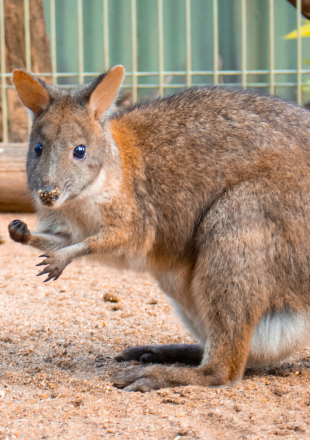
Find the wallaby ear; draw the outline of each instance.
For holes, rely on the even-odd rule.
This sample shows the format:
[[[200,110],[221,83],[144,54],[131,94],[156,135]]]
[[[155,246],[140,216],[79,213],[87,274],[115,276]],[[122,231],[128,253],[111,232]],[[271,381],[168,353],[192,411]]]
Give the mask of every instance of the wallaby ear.
[[[18,94],[23,104],[37,116],[45,109],[46,109],[50,102],[50,97],[47,91],[39,81],[35,79],[30,75],[22,70],[16,69],[13,72],[13,78],[12,80]]]
[[[96,119],[99,119],[102,114],[112,105],[117,96],[125,75],[125,68],[121,65],[117,65],[111,69],[99,84],[90,95],[89,104],[91,111],[93,112]]]

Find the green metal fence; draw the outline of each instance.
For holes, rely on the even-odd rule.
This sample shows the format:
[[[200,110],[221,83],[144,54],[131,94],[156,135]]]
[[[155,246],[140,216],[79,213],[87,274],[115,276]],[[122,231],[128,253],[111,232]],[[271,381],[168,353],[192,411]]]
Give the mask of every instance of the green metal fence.
[[[307,39],[301,37],[302,18],[301,13],[301,0],[297,0],[297,10],[285,0],[44,0],[45,15],[50,44],[52,72],[34,72],[51,78],[54,84],[67,87],[87,81],[115,64],[124,64],[126,71],[124,86],[131,93],[133,102],[145,96],[156,96],[174,92],[178,89],[195,84],[231,84],[279,95],[302,104],[310,100],[310,46]],[[7,101],[7,88],[12,87],[5,82],[11,73],[6,71],[5,58],[3,0],[0,0],[1,74],[1,90],[3,121],[3,142],[8,140]],[[29,27],[29,0],[24,0],[26,59],[27,70],[31,72],[31,45]],[[297,28],[297,39],[285,40],[285,35]]]

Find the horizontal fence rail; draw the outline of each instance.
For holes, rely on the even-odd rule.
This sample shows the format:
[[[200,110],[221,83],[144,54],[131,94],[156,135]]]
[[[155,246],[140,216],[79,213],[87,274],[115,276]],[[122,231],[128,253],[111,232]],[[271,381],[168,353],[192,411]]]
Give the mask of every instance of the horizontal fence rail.
[[[194,70],[192,60],[194,49],[192,42],[193,25],[191,19],[192,0],[179,0],[179,3],[184,2],[185,14],[184,30],[185,34],[185,69],[179,70],[165,70],[165,53],[164,0],[157,0],[158,52],[158,69],[149,71],[139,71],[139,55],[138,20],[137,14],[138,0],[127,0],[130,4],[130,13],[131,47],[131,69],[125,73],[127,81],[123,87],[131,90],[132,101],[136,102],[139,97],[139,90],[148,89],[157,89],[157,96],[164,96],[167,89],[179,89],[194,84],[222,84],[225,77],[236,78],[234,82],[225,82],[225,85],[241,86],[245,88],[268,88],[270,94],[276,94],[279,87],[296,88],[296,99],[299,104],[303,105],[303,87],[310,87],[309,82],[303,77],[310,74],[310,69],[302,69],[301,0],[297,0],[296,26],[297,30],[297,48],[295,69],[275,69],[275,0],[267,0],[269,19],[268,27],[269,31],[269,68],[259,69],[248,69],[248,56],[247,31],[248,25],[247,14],[248,0],[235,0],[240,2],[241,26],[241,65],[239,69],[223,69],[220,65],[220,43],[221,35],[219,29],[220,19],[219,0],[210,0],[212,21],[213,49],[213,70]],[[74,84],[60,84],[60,79],[72,78],[76,84],[83,84],[85,80],[99,75],[102,71],[94,71],[88,72],[84,70],[85,36],[83,27],[85,10],[83,8],[83,0],[69,0],[76,2],[77,16],[76,24],[78,39],[78,71],[62,72],[57,70],[57,53],[63,49],[57,45],[57,1],[49,0],[49,31],[51,62],[52,72],[34,72],[42,77],[49,78],[52,83],[64,87],[74,87]],[[2,135],[2,142],[9,142],[8,97],[7,92],[14,87],[10,83],[11,72],[7,72],[5,53],[6,49],[5,40],[5,31],[4,0],[0,0],[0,28],[1,74]],[[111,53],[110,46],[111,37],[110,33],[109,10],[112,0],[102,0],[102,36],[104,68],[107,70],[110,66]],[[32,72],[30,28],[29,0],[24,0],[25,58],[27,71]],[[291,80],[278,80],[279,75],[292,75]],[[152,77],[152,82],[145,84],[139,81],[144,77]],[[172,77],[181,79],[173,83],[168,79]],[[254,81],[249,79],[249,75],[257,75]],[[31,120],[27,119],[29,131],[31,126]],[[200,82],[196,82],[195,77],[199,77]],[[263,80],[259,81],[260,76],[264,76]],[[205,83],[201,78],[206,79]]]

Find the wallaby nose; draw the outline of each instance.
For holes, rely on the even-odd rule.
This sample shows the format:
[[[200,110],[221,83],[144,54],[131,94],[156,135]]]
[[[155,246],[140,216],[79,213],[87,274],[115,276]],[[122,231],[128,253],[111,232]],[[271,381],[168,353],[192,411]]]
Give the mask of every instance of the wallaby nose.
[[[59,187],[55,187],[49,186],[42,189],[41,189],[38,191],[37,192],[43,204],[48,205],[53,205],[57,200],[59,198],[60,192],[58,188]]]

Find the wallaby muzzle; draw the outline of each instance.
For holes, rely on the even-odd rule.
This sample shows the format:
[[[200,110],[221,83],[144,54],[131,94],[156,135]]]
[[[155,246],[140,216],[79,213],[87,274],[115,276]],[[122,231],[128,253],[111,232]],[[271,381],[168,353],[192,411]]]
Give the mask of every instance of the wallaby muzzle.
[[[42,203],[46,204],[47,205],[52,205],[58,200],[60,193],[60,192],[57,186],[55,189],[50,191],[46,190],[41,190],[37,191],[38,194]]]

